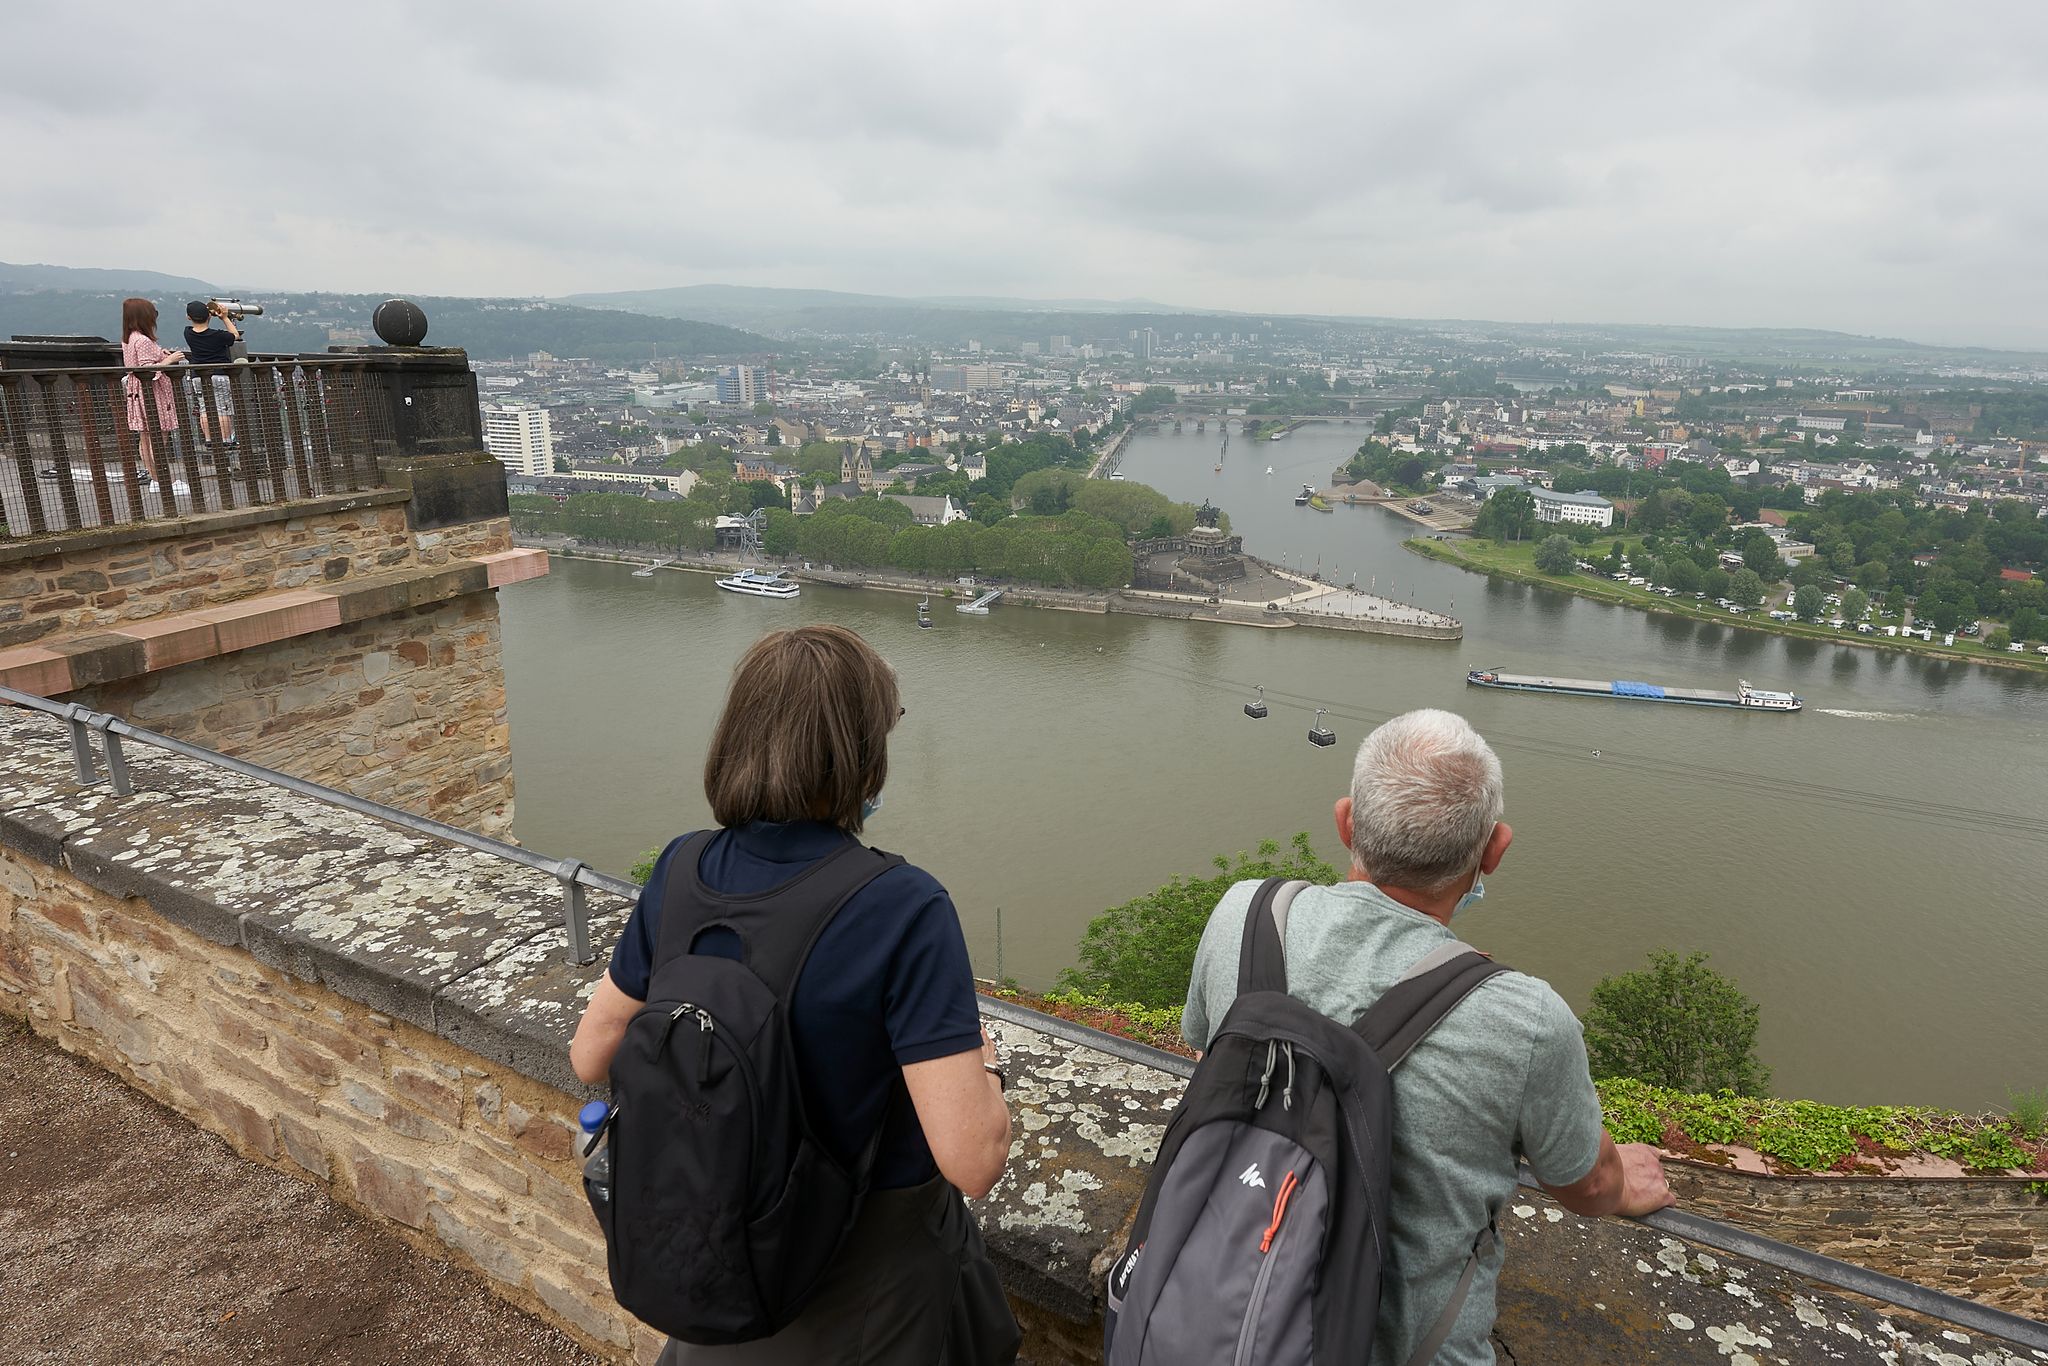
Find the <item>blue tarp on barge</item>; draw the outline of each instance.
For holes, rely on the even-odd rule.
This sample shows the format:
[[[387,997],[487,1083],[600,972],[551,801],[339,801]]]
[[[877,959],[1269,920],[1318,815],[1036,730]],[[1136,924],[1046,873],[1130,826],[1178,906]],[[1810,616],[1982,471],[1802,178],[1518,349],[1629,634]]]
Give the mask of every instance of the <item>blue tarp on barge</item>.
[[[1639,682],[1623,681],[1614,681],[1611,686],[1614,696],[1659,700],[1664,700],[1666,695],[1663,687]]]

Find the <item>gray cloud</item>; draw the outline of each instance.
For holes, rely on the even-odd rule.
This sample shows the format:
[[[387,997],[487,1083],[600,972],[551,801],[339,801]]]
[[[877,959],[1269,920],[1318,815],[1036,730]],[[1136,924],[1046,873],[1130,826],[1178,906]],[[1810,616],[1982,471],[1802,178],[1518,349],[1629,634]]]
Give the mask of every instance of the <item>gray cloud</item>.
[[[2048,283],[2034,265],[2048,209],[2038,150],[2048,129],[2048,90],[2029,67],[2048,45],[2048,6],[2014,0],[1964,7],[1840,3],[1649,6],[1563,0],[1542,7],[1195,3],[1007,7],[743,3],[562,5],[501,3],[258,8],[225,28],[161,6],[45,7],[11,15],[0,57],[0,144],[8,147],[0,258],[150,268],[273,287],[533,294],[721,280],[886,292],[1136,296],[1248,310],[1827,327],[1948,341],[2048,345]]]

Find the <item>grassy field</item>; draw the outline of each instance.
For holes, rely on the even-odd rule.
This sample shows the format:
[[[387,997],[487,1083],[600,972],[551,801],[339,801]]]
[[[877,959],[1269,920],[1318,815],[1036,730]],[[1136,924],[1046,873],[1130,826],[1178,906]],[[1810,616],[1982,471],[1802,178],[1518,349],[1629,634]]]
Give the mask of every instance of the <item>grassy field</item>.
[[[1534,567],[1535,542],[1503,544],[1477,538],[1443,541],[1417,537],[1403,543],[1413,552],[1470,570],[1554,588],[1588,598],[1750,630],[1869,648],[1900,650],[1941,658],[1958,658],[2001,667],[2048,670],[2048,658],[2031,651],[2021,654],[1991,650],[1974,642],[1946,646],[1937,641],[1868,635],[1795,621],[1772,621],[1761,608],[1736,615],[1709,602],[1682,595],[1669,598],[1630,584],[1579,571],[1567,576],[1548,575]]]

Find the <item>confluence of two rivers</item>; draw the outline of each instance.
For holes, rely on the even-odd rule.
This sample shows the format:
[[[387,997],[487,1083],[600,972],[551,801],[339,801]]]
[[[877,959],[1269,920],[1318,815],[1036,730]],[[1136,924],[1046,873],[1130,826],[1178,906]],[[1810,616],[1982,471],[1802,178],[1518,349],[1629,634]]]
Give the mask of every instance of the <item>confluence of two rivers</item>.
[[[887,801],[867,837],[931,869],[954,894],[978,971],[1044,987],[1068,964],[1089,917],[1180,874],[1207,873],[1211,856],[1305,829],[1334,864],[1344,857],[1330,818],[1359,738],[1380,719],[1422,705],[1461,711],[1501,752],[1515,842],[1484,901],[1457,920],[1460,935],[1552,983],[1580,1011],[1599,977],[1641,966],[1648,949],[1704,950],[1762,1006],[1761,1049],[1778,1093],[1845,1103],[2002,1105],[2008,1087],[2048,1086],[2048,943],[2040,907],[2048,880],[2048,681],[2038,675],[1741,631],[1485,579],[1404,551],[1414,525],[1379,507],[1317,512],[1291,504],[1301,482],[1324,484],[1368,429],[1314,424],[1279,442],[1234,441],[1218,475],[1215,436],[1137,436],[1122,470],[1180,500],[1214,499],[1255,553],[1461,617],[1465,640],[1441,644],[1305,628],[1278,630],[1009,607],[969,618],[934,600],[934,629],[917,629],[912,597],[811,585],[792,603],[718,593],[709,576],[558,559],[549,577],[502,593],[503,641],[517,777],[516,833],[529,847],[623,872],[642,852],[710,819],[700,789],[704,750],[733,662],[765,628],[831,620],[863,633],[899,668],[908,712],[893,743]],[[1738,678],[1803,694],[1808,710],[1793,716],[1487,692],[1463,684],[1471,667],[1732,689]],[[1311,748],[1305,732],[1319,704],[1339,738],[1335,749]],[[1265,684],[1272,717],[1253,722],[1240,711],[1254,684]]]

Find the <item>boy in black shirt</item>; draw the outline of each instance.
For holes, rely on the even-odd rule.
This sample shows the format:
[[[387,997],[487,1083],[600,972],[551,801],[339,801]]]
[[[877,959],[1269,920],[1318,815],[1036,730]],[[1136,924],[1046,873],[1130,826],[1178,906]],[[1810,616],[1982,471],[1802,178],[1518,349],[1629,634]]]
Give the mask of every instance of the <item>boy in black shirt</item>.
[[[219,303],[195,300],[186,305],[189,324],[183,332],[188,363],[194,365],[223,365],[230,362],[232,345],[239,340],[239,331],[234,320]],[[223,442],[235,442],[229,380],[227,374],[217,373],[212,376],[216,405],[221,417]],[[188,376],[187,385],[199,410],[202,433],[211,440],[210,422],[198,376]],[[212,328],[210,318],[220,317],[223,329]]]

